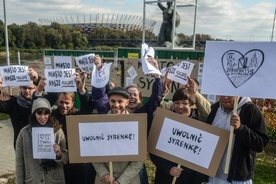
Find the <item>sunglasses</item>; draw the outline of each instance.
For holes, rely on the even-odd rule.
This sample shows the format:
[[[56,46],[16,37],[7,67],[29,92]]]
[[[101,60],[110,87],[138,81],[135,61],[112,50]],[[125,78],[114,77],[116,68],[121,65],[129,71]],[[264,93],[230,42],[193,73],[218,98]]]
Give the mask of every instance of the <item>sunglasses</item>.
[[[35,88],[29,87],[24,86],[20,88],[23,88],[21,89],[28,90],[26,89],[30,90],[33,90]]]
[[[49,115],[50,113],[51,112],[47,109],[38,109],[36,112],[36,114],[40,115],[44,114],[42,115]]]

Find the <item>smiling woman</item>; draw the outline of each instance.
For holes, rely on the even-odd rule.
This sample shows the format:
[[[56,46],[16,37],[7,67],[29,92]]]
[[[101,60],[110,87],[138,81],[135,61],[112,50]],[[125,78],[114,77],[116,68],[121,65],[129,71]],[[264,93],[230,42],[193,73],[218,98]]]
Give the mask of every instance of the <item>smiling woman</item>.
[[[55,183],[64,184],[65,180],[63,170],[63,165],[67,163],[68,159],[68,154],[66,148],[66,140],[63,132],[60,125],[54,118],[50,116],[51,111],[51,107],[49,101],[44,98],[38,98],[33,101],[32,109],[32,113],[29,119],[29,125],[25,126],[20,132],[17,139],[16,150],[16,183],[25,183],[26,179],[30,183],[36,183],[43,182],[47,184]],[[46,136],[44,140],[39,140],[44,137],[36,138],[37,133],[41,135],[45,135],[46,129],[42,129],[47,127],[47,131],[48,130],[52,130],[48,128],[52,128],[53,134],[49,131]],[[54,136],[54,144],[46,138],[48,138],[52,135]],[[54,154],[54,159],[49,159],[49,152]],[[37,157],[39,152],[43,152],[44,156]],[[36,155],[36,157],[32,156],[29,155]]]

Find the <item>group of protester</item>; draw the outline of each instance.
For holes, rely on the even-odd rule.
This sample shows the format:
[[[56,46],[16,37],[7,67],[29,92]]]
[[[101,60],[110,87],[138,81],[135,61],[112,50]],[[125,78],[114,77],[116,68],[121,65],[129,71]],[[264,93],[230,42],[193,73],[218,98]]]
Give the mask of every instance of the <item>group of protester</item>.
[[[233,148],[228,174],[223,173],[226,159],[226,150],[224,154],[215,177],[210,177],[183,166],[179,168],[177,164],[153,154],[149,155],[156,167],[155,184],[167,184],[172,183],[174,177],[177,177],[176,184],[225,183],[232,183],[245,184],[252,183],[256,153],[263,151],[269,140],[267,135],[265,122],[261,112],[251,101],[249,97],[238,97],[238,104],[237,113],[233,113],[235,97],[227,96],[221,96],[220,101],[212,105],[199,93],[197,81],[190,78],[187,85],[181,87],[173,94],[172,101],[164,101],[171,83],[165,76],[162,80],[160,75],[155,75],[151,96],[146,103],[142,103],[143,98],[141,90],[135,85],[131,85],[125,88],[121,87],[114,87],[107,91],[107,87],[97,88],[92,86],[92,93],[85,87],[86,73],[75,73],[75,79],[77,87],[77,92],[80,98],[80,110],[74,107],[75,92],[43,93],[47,78],[39,76],[31,67],[29,73],[32,82],[27,86],[21,86],[19,95],[0,100],[0,112],[10,115],[14,131],[14,144],[16,155],[16,183],[44,183],[48,184],[57,183],[73,184],[77,183],[84,184],[88,183],[103,184],[109,183],[118,184],[149,184],[144,161],[113,162],[113,172],[111,177],[108,163],[82,163],[76,164],[68,163],[68,154],[66,119],[66,115],[75,115],[90,114],[96,109],[99,114],[122,114],[147,113],[147,133],[150,130],[156,108],[159,107],[167,109],[178,114],[202,121],[230,132],[230,126],[234,128]],[[56,155],[56,159],[34,159],[32,151],[32,127],[50,127],[54,128],[55,142],[53,149]],[[95,63],[98,70],[103,66],[100,57],[96,54]],[[147,61],[158,69],[158,62],[150,57]],[[56,104],[56,108],[52,107]]]

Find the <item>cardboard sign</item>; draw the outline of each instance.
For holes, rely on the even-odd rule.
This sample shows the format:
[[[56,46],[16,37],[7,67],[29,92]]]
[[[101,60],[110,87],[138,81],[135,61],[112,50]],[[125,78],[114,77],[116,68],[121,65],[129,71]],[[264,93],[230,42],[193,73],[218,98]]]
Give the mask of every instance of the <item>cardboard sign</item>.
[[[245,96],[259,98],[276,98],[275,90],[276,86],[275,80],[276,76],[275,67],[276,69],[276,61],[275,63],[276,54],[275,50],[276,44],[275,42],[225,42],[207,41],[206,46],[201,91],[204,94],[208,94],[232,96]]]
[[[54,68],[57,69],[69,69],[73,68],[72,63],[72,57],[70,56],[54,56]]]
[[[76,91],[76,86],[74,72],[75,74],[75,69],[44,69],[46,80],[45,92],[72,92]]]
[[[14,65],[12,66],[8,66],[0,67],[0,73],[3,79],[2,87],[9,86],[25,86],[30,85],[30,77],[28,74],[28,66]]]
[[[54,141],[54,132],[53,128],[47,127],[33,127],[32,130],[32,136],[33,154],[33,158],[36,159],[56,159],[56,154],[55,154],[53,146],[55,142]]]
[[[182,116],[176,113],[164,109],[158,108],[155,115],[148,139],[148,152],[149,152],[181,165],[210,176],[215,176],[218,167],[229,139],[229,132],[185,116]]]
[[[143,97],[149,97],[152,93],[152,85],[155,79],[154,80],[155,75],[151,74],[145,75],[142,70],[142,63],[141,61],[137,61],[137,59],[124,59],[124,71],[125,76],[124,81],[125,87],[129,84],[128,80],[130,80],[126,77],[130,77],[130,76],[127,71],[131,66],[133,66],[137,73],[137,77],[133,78],[132,84],[136,84],[142,91]],[[180,62],[182,61],[180,60],[174,60],[176,59],[170,60],[160,60],[162,59],[158,60],[159,68],[164,68],[169,67],[175,65]],[[174,93],[178,88],[179,90],[179,83],[173,81],[173,82],[169,90],[169,94],[166,97],[166,99],[171,99]],[[193,78],[197,78],[198,66],[199,62],[196,60],[190,60],[188,61],[194,64],[194,68],[190,76]]]
[[[146,114],[136,114],[122,115],[107,114],[103,115],[86,115],[66,116],[69,156],[69,162],[72,163],[98,162],[119,161],[143,161],[147,159],[146,141],[147,137],[147,118]]]

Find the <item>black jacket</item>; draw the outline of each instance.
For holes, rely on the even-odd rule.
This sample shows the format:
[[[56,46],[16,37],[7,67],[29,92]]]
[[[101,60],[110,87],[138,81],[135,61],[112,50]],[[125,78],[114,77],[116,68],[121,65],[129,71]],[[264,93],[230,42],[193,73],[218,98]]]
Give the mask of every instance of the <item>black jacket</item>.
[[[152,162],[153,162],[156,167],[155,177],[154,184],[168,184],[172,183],[174,177],[170,175],[170,169],[173,167],[177,167],[177,163],[172,162],[156,155],[150,153],[150,157]],[[208,180],[208,176],[183,166],[180,166],[183,170],[180,176],[176,179],[176,184],[202,184],[200,183],[205,182]],[[193,109],[189,117],[194,119],[198,119],[198,115],[197,110]]]
[[[14,147],[15,149],[16,141],[16,140],[19,134],[20,130],[24,127],[29,124],[29,122],[28,120],[31,113],[31,105],[27,108],[19,105],[17,102],[17,97],[13,96],[11,96],[11,97],[9,100],[5,101],[0,101],[0,112],[3,113],[8,114],[10,117],[12,124],[14,132]]]
[[[268,136],[266,132],[266,126],[264,118],[260,110],[253,103],[249,102],[242,106],[239,114],[241,123],[240,129],[234,131],[235,137],[234,145],[227,179],[229,182],[233,181],[244,181],[252,179],[254,171],[256,154],[258,152],[262,152],[267,144],[269,140]],[[217,110],[220,106],[219,101],[211,107],[211,111],[207,119],[207,123],[212,124],[217,112]]]

